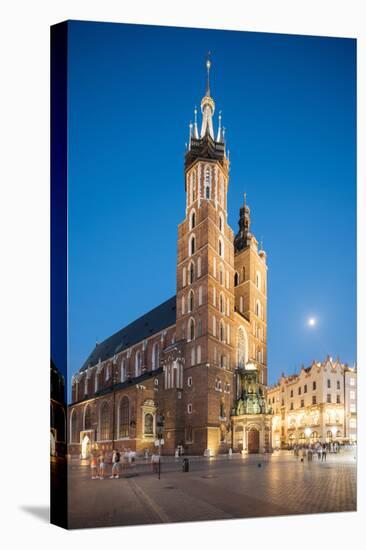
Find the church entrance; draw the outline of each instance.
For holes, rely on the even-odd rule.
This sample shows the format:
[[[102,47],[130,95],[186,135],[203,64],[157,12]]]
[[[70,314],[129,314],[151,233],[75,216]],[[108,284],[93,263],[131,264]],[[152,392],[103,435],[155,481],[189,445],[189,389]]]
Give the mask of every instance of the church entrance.
[[[259,453],[259,430],[253,428],[249,430],[247,434],[248,438],[248,453]]]
[[[88,436],[89,435],[85,435],[82,441],[81,456],[82,459],[85,459],[89,457],[90,453],[90,440]]]

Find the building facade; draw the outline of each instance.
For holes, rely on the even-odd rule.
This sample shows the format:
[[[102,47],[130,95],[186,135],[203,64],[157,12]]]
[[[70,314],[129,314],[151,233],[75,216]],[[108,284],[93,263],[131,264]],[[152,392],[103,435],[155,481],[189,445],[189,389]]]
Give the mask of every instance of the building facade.
[[[305,444],[323,442],[355,443],[357,438],[357,416],[356,412],[357,376],[356,369],[327,357],[322,363],[314,361],[309,368],[302,368],[299,374],[281,377],[277,385],[268,389],[267,398],[267,403],[273,413],[272,430],[272,444],[274,448],[283,448],[297,444]]]
[[[220,114],[218,118],[218,130],[214,131],[215,102],[211,96],[209,76],[210,64],[208,60],[206,90],[201,103],[202,122],[199,129],[196,109],[185,156],[185,217],[178,227],[176,279],[176,295],[96,346],[72,381],[72,402],[68,410],[69,433],[69,453],[87,457],[93,445],[107,450],[129,448],[138,452],[153,448],[158,437],[164,437],[164,453],[172,453],[179,444],[186,452],[195,454],[227,452],[230,447],[254,452],[269,450],[271,444],[270,425],[266,396],[267,372],[267,274],[266,255],[250,230],[250,210],[245,200],[240,210],[239,230],[236,236],[227,222],[228,211],[229,161],[226,151],[225,136]]]

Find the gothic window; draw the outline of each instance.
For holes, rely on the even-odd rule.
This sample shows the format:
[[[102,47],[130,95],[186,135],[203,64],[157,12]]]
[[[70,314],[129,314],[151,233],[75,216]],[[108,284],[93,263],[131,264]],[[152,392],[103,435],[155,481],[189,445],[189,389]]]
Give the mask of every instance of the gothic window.
[[[258,318],[259,317],[260,319],[261,315],[261,305],[259,301],[260,300],[256,300],[255,307],[255,312]]]
[[[194,264],[192,260],[189,265],[189,283],[192,284],[194,280]]]
[[[223,217],[221,213],[220,212],[219,219],[219,227],[220,231],[223,231],[224,226]]]
[[[119,407],[119,437],[121,438],[128,437],[129,435],[129,400],[127,396],[125,396],[120,400]]]
[[[137,351],[135,355],[135,377],[140,376],[141,372],[141,363],[142,365],[141,356],[141,352],[139,351]]]
[[[126,366],[126,361],[124,358],[121,363],[121,374],[120,378],[121,382],[123,382],[125,381],[127,377]]]
[[[90,430],[91,428],[91,409],[90,405],[87,404],[84,410],[84,430]]]
[[[202,334],[202,320],[200,319],[199,318],[198,323],[197,335],[199,338]]]
[[[220,236],[218,243],[218,250],[219,256],[223,257],[224,253],[224,247],[222,238]]]
[[[213,275],[216,279],[216,257],[214,257],[213,260]]]
[[[220,341],[224,342],[225,338],[225,331],[224,324],[221,320],[220,325]]]
[[[184,294],[181,299],[181,303],[182,315],[184,315],[185,311],[185,299]]]
[[[191,366],[194,366],[195,364],[195,349],[196,348],[192,347],[191,352]]]
[[[222,293],[220,293],[220,311],[221,313],[225,313],[224,297]]]
[[[238,286],[239,282],[239,276],[238,272],[235,272],[234,277],[234,286]]]
[[[223,267],[224,266],[220,265],[219,272],[219,280],[221,285],[223,285],[224,281],[224,272]]]
[[[194,340],[195,336],[195,323],[193,318],[191,318],[189,322],[189,328],[188,332],[189,336],[189,340]]]
[[[183,268],[182,277],[182,286],[185,287],[186,285],[186,267]]]
[[[197,348],[197,364],[200,364],[201,362],[201,348],[200,344]]]
[[[203,302],[203,290],[201,285],[199,288],[199,306],[201,306]]]
[[[189,243],[189,255],[193,255],[195,253],[196,247],[195,237],[193,234],[190,238]]]
[[[213,304],[216,308],[216,289],[217,288],[213,287]]]
[[[153,435],[154,432],[153,427],[153,415],[150,413],[146,413],[144,419],[144,434],[147,435]]]
[[[231,325],[227,324],[227,344],[230,344],[230,326]]]
[[[100,440],[109,440],[110,436],[110,425],[109,410],[109,406],[107,402],[104,402],[101,408],[100,417]]]
[[[71,442],[74,443],[78,442],[78,438],[77,421],[77,416],[76,411],[74,408],[71,413],[70,419],[71,429]]]
[[[202,267],[202,263],[201,256],[199,256],[197,263],[197,277],[200,277],[201,275]]]
[[[211,184],[210,167],[207,166],[205,169],[204,183],[205,189],[205,197],[206,199],[210,199],[211,189]]]
[[[195,210],[192,210],[190,216],[190,230],[192,230],[196,225],[196,215]]]
[[[94,391],[97,392],[98,390],[98,374],[96,370],[95,374],[94,383]]]
[[[261,287],[261,276],[259,271],[257,271],[256,274],[256,286],[260,291]]]
[[[216,319],[214,315],[213,318],[213,336],[216,337]]]
[[[230,314],[230,301],[228,297],[227,299],[227,310],[226,312],[228,317]]]
[[[152,370],[154,370],[158,368],[159,366],[159,345],[156,341],[156,343],[154,343],[152,350]]]
[[[194,307],[194,293],[192,289],[189,293],[189,310],[190,312],[193,311]]]

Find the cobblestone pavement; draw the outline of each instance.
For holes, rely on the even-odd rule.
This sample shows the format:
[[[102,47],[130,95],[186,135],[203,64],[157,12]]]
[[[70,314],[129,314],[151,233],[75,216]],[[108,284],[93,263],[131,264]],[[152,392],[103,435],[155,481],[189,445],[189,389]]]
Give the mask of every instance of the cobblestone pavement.
[[[129,525],[269,516],[329,512],[356,511],[356,461],[353,452],[328,455],[327,461],[322,463],[315,459],[310,462],[302,462],[286,451],[272,455],[264,456],[254,455],[243,457],[208,459],[197,457],[190,458],[190,472],[182,473],[181,460],[168,457],[163,458],[161,478],[151,472],[150,465],[143,461],[137,463],[136,467],[124,471],[119,479],[90,480],[90,468],[75,461],[69,467],[69,515],[71,528]]]

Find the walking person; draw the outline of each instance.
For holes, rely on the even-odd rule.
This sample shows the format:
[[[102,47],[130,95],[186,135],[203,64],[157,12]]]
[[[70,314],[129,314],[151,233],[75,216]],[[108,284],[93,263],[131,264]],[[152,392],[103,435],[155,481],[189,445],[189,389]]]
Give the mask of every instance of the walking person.
[[[327,453],[327,447],[328,446],[324,445],[322,451],[322,462],[325,461],[326,461]]]
[[[99,479],[104,479],[106,471],[106,466],[105,456],[103,452],[99,455],[98,459],[99,465]]]
[[[120,458],[120,454],[118,450],[114,449],[113,451],[112,460],[112,475],[109,477],[112,479],[118,479],[119,477],[119,468]]]
[[[91,472],[91,479],[93,480],[98,478],[97,471],[97,458],[95,453],[93,452],[91,456],[90,462]]]

